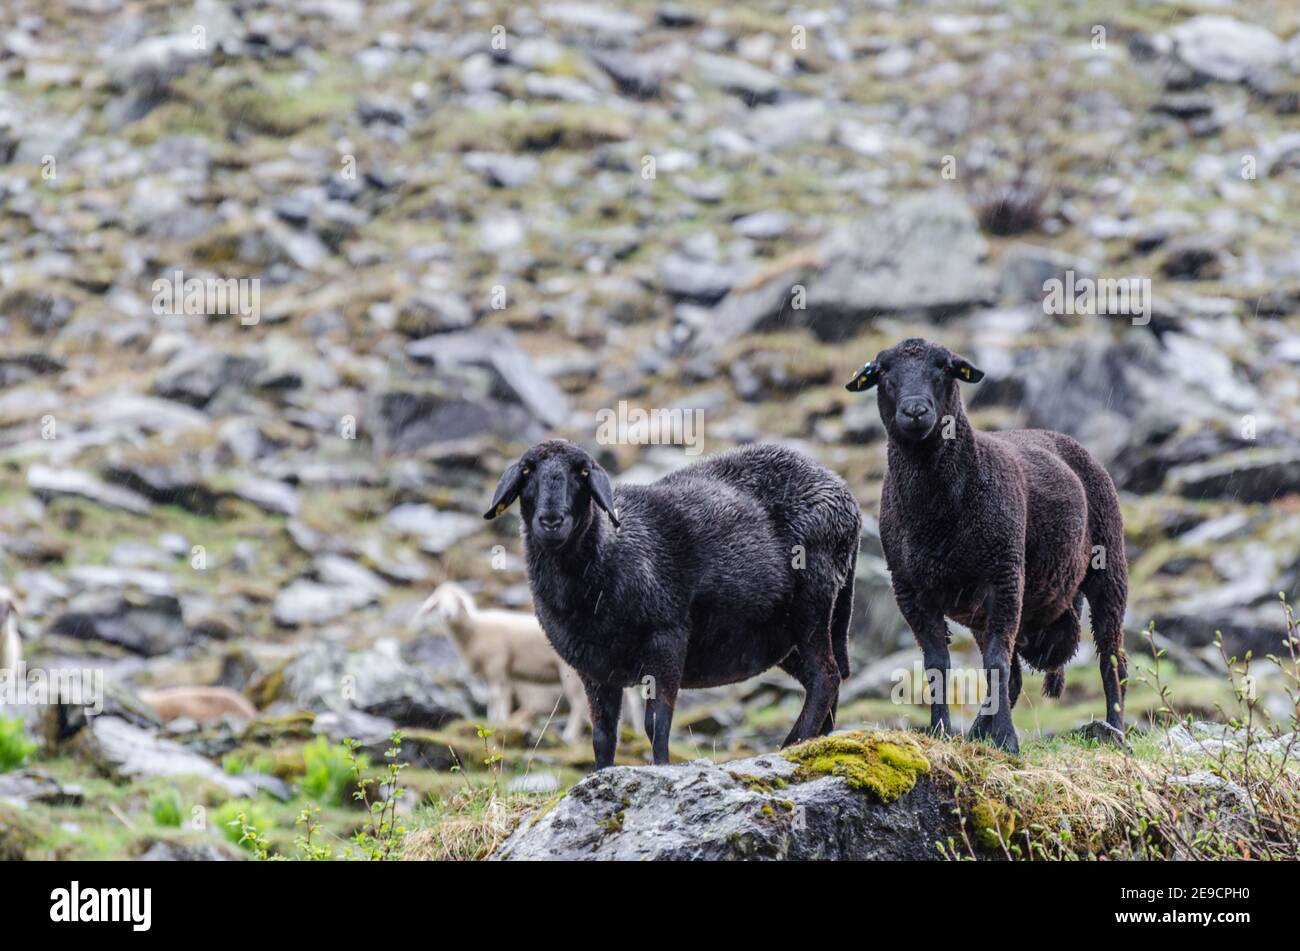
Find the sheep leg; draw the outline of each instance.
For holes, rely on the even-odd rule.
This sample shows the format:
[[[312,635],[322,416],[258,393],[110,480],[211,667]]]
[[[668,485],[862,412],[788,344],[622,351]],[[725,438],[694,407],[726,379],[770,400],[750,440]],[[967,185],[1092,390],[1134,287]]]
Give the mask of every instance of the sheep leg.
[[[947,687],[951,665],[949,649],[949,633],[943,613],[925,608],[919,599],[910,589],[896,585],[895,594],[900,610],[913,632],[915,638],[922,651],[924,669],[928,685],[933,688],[929,691],[930,719],[930,732],[938,737],[953,735],[947,700],[948,696]]]
[[[617,742],[619,717],[622,694],[622,687],[596,682],[583,676],[583,684],[586,692],[592,726],[595,769],[600,770],[612,766]]]
[[[1099,658],[1099,667],[1106,703],[1106,722],[1123,736],[1124,728],[1123,709],[1127,670],[1123,641],[1123,617],[1127,586],[1126,568],[1122,563],[1107,570],[1090,571],[1084,582],[1083,589],[1090,606],[1093,636]]]
[[[832,708],[835,704],[839,681],[838,668],[833,658],[828,656],[822,661],[810,665],[804,705],[799,717],[782,744],[783,748],[802,742],[814,736],[821,735],[828,718],[833,723]]]
[[[801,681],[805,688],[804,704],[799,716],[782,745],[789,746],[819,735],[838,695],[841,673],[833,652],[831,628],[833,606],[836,599],[836,591],[811,583],[812,579],[832,577],[832,572],[820,570],[820,564],[810,564],[807,569],[811,582],[796,596],[789,622],[789,629],[794,636],[799,665],[803,673]]]
[[[983,648],[983,659],[988,685],[988,695],[968,734],[970,739],[988,739],[1009,752],[1018,753],[1018,742],[1011,715],[1010,688],[1010,663],[1019,626],[1023,588],[1023,574],[1017,570],[989,596],[987,635]]]
[[[831,708],[825,719],[818,734],[824,736],[834,731],[835,724],[838,706],[838,689],[832,697]]]
[[[508,684],[500,681],[494,681],[488,684],[488,695],[487,718],[489,723],[495,726],[504,724],[509,718],[511,711],[511,690]]]
[[[1013,709],[1021,692],[1023,672],[1018,652],[1013,649],[1010,660],[1009,689],[1009,706]]]
[[[810,692],[812,679],[806,670],[800,653],[797,648],[777,665],[797,680],[804,689],[806,694]],[[827,735],[833,731],[838,704],[838,690],[832,698],[831,709],[824,720],[817,735]]]
[[[679,685],[675,677],[662,677],[655,677],[654,686],[644,705],[644,724],[647,737],[651,742],[653,753],[653,761],[655,765],[665,765],[669,763],[669,743],[671,727]]]

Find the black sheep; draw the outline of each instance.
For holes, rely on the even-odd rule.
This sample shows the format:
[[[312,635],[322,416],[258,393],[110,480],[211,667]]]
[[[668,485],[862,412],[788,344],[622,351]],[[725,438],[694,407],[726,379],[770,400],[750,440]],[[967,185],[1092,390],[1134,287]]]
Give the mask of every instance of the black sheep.
[[[799,680],[806,690],[803,709],[785,741],[786,746],[833,729],[840,680],[848,675],[847,637],[862,516],[853,495],[840,478],[794,450],[772,445],[751,446],[690,465],[652,484],[612,489],[607,474],[584,449],[564,440],[549,440],[531,448],[503,474],[486,518],[495,518],[519,497],[528,571],[537,616],[557,653],[580,674],[589,699],[597,770],[613,763],[622,688],[647,686],[645,724],[656,764],[668,763],[669,731],[679,688],[711,687],[741,681],[777,665]]]
[[[931,705],[931,729],[951,733],[945,691],[950,667],[946,616],[971,628],[982,650],[991,693],[969,732],[972,737],[988,737],[1011,752],[1019,749],[1010,713],[1021,688],[1020,658],[1046,673],[1044,694],[1059,698],[1064,686],[1063,665],[1074,655],[1079,641],[1081,601],[1087,597],[1106,701],[1106,723],[1122,732],[1125,661],[1122,626],[1128,592],[1122,519],[1117,493],[1107,471],[1073,438],[1047,430],[974,431],[964,413],[958,381],[977,382],[984,373],[943,347],[914,337],[886,350],[854,376],[846,387],[855,393],[878,385],[879,411],[888,433],[888,464],[880,507],[880,534],[897,601],[922,650],[925,669],[943,673]]]

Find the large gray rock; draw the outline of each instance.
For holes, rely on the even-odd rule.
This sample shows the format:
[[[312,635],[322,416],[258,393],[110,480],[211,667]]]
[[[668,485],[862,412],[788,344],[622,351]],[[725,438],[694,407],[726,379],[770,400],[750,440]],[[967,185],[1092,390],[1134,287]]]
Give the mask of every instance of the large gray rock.
[[[1241,414],[1256,412],[1266,403],[1251,383],[1237,374],[1229,358],[1199,341],[1174,333],[1163,334],[1163,340],[1137,327],[1113,336],[1106,327],[1099,327],[1096,333],[1070,346],[1052,349],[1038,348],[1017,354],[1018,365],[1007,374],[1023,381],[1023,405],[1031,427],[1061,431],[1077,438],[1105,465],[1124,457],[1117,480],[1124,487],[1124,470],[1142,470],[1147,454],[1184,428],[1193,429],[1221,425],[1240,427]],[[1146,470],[1141,478],[1157,482],[1162,473]]]
[[[147,499],[130,490],[106,484],[91,474],[76,469],[61,469],[43,465],[32,465],[27,474],[27,484],[34,494],[46,501],[61,496],[70,496],[83,498],[108,508],[118,509],[137,515],[148,513],[153,506]]]
[[[297,579],[278,593],[273,606],[273,617],[277,624],[288,627],[308,626],[325,624],[375,602],[376,598],[373,593],[362,588],[341,586],[333,583],[321,583],[307,579]]]
[[[1169,472],[1167,483],[1170,490],[1188,498],[1228,498],[1243,502],[1268,503],[1281,496],[1300,492],[1300,448],[1256,449],[1180,467]]]
[[[418,537],[422,550],[436,555],[441,554],[461,540],[482,530],[484,523],[481,517],[460,512],[442,511],[423,503],[403,503],[391,510],[385,518],[385,524],[401,534]]]
[[[554,808],[526,818],[492,858],[502,860],[914,860],[939,858],[936,844],[955,831],[952,800],[922,774],[911,790],[887,805],[835,775],[797,782],[796,765],[777,753],[718,764],[703,759],[686,765],[608,768],[582,779]]]
[[[912,312],[938,319],[993,299],[994,283],[982,264],[987,248],[973,213],[958,195],[930,192],[904,198],[884,210],[831,233],[817,246],[791,256],[769,279],[741,281],[717,307],[693,344],[696,350],[713,351],[737,337],[753,331],[807,326],[824,339],[837,340],[853,336],[877,316]]]
[[[896,651],[899,647],[911,642],[910,630],[898,609],[886,563],[879,555],[864,552],[859,555],[856,567],[854,583],[854,602],[849,631],[849,644],[851,657],[855,664],[869,662]]]
[[[246,796],[257,793],[257,784],[249,778],[230,775],[214,763],[172,741],[117,717],[104,715],[92,718],[74,741],[79,752],[107,774],[125,780],[146,776],[196,776],[221,786],[233,795]]]
[[[445,370],[455,367],[476,367],[488,370],[492,377],[492,396],[522,405],[532,417],[550,427],[555,427],[567,422],[570,406],[570,399],[556,384],[537,369],[529,355],[519,346],[510,332],[498,329],[493,331],[472,331],[442,334],[416,341],[408,345],[407,352],[414,359],[432,364],[435,368]]]
[[[97,641],[122,647],[136,654],[151,657],[164,655],[190,643],[190,633],[183,616],[182,606],[175,596],[163,593],[133,592],[128,595],[106,588],[77,596],[50,624],[49,632],[80,640]],[[123,578],[132,578],[133,574],[124,572]]]
[[[740,97],[749,104],[772,102],[778,98],[783,91],[782,82],[775,76],[766,70],[740,59],[705,53],[694,56],[691,60],[698,79],[704,85],[722,89]]]
[[[210,347],[200,346],[182,350],[172,359],[155,380],[153,391],[156,395],[200,408],[205,406],[224,390],[243,388],[250,384],[262,369],[261,362],[250,358],[222,352]]]
[[[0,775],[0,803],[24,807],[33,802],[49,805],[80,805],[84,798],[80,787],[63,785],[47,774],[38,770],[23,770]]]
[[[110,80],[119,89],[136,88],[148,93],[157,92],[194,65],[211,56],[207,46],[197,47],[190,32],[147,37],[132,47],[113,56]]]
[[[384,454],[411,452],[437,446],[443,443],[489,436],[503,429],[502,416],[490,402],[442,392],[437,388],[430,389],[400,388],[376,394],[371,403],[370,418],[377,448]]]
[[[109,482],[146,497],[156,503],[175,505],[208,517],[215,514],[219,500],[219,494],[206,485],[194,466],[188,460],[141,460],[125,458],[113,453],[103,471],[104,478]]]
[[[342,715],[355,710],[392,720],[401,726],[439,727],[452,720],[468,718],[473,710],[463,687],[453,683],[440,681],[421,666],[409,662],[401,655],[396,641],[382,639],[369,649],[351,650],[336,641],[316,642],[284,668],[284,682],[289,698],[298,708],[318,712],[332,711]]]
[[[1252,70],[1265,69],[1278,65],[1284,57],[1285,49],[1281,41],[1267,29],[1226,16],[1204,15],[1187,20],[1169,31],[1177,59],[1198,74],[1216,80],[1227,82],[1241,82]]]
[[[156,839],[137,857],[137,861],[187,862],[204,861],[244,861],[245,857],[239,850],[221,842],[184,841],[169,839]]]

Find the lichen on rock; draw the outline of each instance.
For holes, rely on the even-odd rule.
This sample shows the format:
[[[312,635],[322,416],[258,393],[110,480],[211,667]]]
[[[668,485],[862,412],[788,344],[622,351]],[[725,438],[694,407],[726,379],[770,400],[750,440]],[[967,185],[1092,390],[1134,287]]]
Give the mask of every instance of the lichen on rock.
[[[970,811],[970,820],[977,844],[986,849],[993,850],[1004,849],[1011,840],[1017,829],[1017,812],[1007,804],[986,797],[974,805]]]
[[[805,782],[824,776],[839,776],[852,788],[870,793],[883,804],[891,803],[912,790],[919,776],[930,772],[930,764],[915,741],[902,735],[869,733],[860,731],[816,738],[784,751],[782,756],[798,765],[795,775],[796,782]]]

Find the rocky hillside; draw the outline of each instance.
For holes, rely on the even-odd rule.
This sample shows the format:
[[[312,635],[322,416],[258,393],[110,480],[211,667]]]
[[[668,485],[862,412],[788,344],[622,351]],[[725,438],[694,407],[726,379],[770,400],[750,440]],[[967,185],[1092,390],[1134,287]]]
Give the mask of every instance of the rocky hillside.
[[[177,774],[183,816],[259,811],[273,849],[289,849],[313,768],[329,770],[337,741],[354,736],[375,764],[400,726],[418,825],[480,802],[464,783],[501,765],[503,794],[549,794],[580,777],[591,750],[561,745],[543,719],[480,737],[485,695],[439,629],[411,630],[413,609],[443,579],[465,582],[485,604],[528,607],[516,518],[479,518],[502,467],[544,433],[582,441],[623,481],[645,481],[691,460],[681,446],[597,441],[597,414],[619,407],[700,411],[705,453],[761,438],[794,441],[848,478],[868,516],[842,722],[914,726],[925,709],[890,700],[898,674],[918,658],[892,601],[873,523],[885,461],[876,407],[839,385],[881,346],[913,333],[941,340],[988,372],[967,399],[977,425],[1050,427],[1075,434],[1110,468],[1123,494],[1131,566],[1130,651],[1151,621],[1180,707],[1210,718],[1234,701],[1221,656],[1280,652],[1286,629],[1277,594],[1300,597],[1300,28],[1291,4],[1089,3],[895,3],[517,2],[10,0],[0,13],[0,575],[21,601],[24,651],[34,667],[102,671],[116,698],[99,722],[14,707],[23,735],[41,740],[6,794],[26,854],[73,855],[217,848],[220,836],[179,837],[151,816]],[[777,674],[685,698],[677,737],[681,758],[746,756],[773,749],[798,709],[798,687]],[[160,724],[136,692],[189,683],[232,687],[257,707],[253,725]],[[1032,683],[1016,719],[1022,733],[1050,737],[1101,712],[1087,640],[1061,703],[1040,703]],[[1048,281],[1146,280],[1148,306],[1096,316],[1043,306]],[[1290,716],[1277,667],[1256,662],[1260,715]],[[1165,705],[1139,662],[1129,694],[1133,720]],[[359,824],[344,798],[322,820],[342,835]],[[645,749],[629,737],[623,761],[640,763]]]

